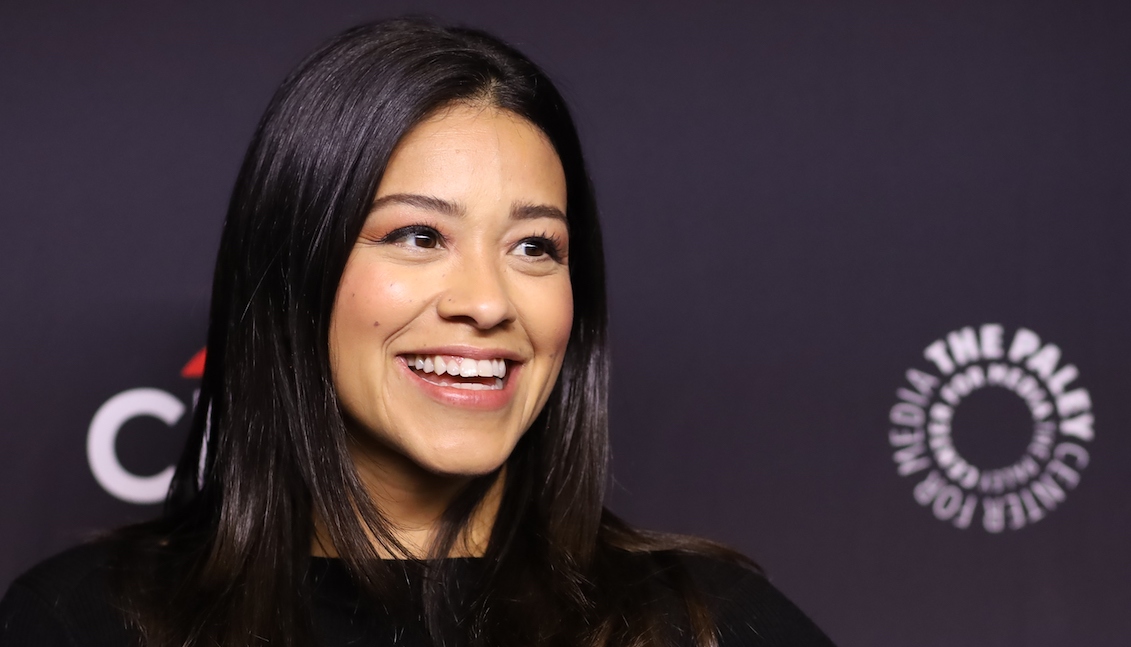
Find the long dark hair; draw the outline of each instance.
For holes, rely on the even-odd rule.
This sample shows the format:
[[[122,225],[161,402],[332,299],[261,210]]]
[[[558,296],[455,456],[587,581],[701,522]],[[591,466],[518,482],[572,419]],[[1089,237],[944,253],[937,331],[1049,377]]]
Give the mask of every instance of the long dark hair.
[[[673,618],[654,604],[657,567],[683,607],[681,627],[701,645],[714,644],[712,622],[674,555],[681,551],[725,553],[704,541],[634,531],[603,508],[608,465],[606,304],[602,245],[593,193],[572,119],[560,94],[542,71],[519,52],[485,33],[413,19],[380,22],[351,29],[330,41],[300,64],[275,94],[254,135],[233,191],[215,270],[205,370],[193,426],[173,481],[163,520],[128,531],[120,584],[124,605],[150,645],[313,645],[306,578],[315,520],[368,598],[395,611],[408,597],[422,601],[427,630],[436,644],[501,645],[560,644],[629,645],[664,641]],[[457,102],[480,103],[517,114],[544,131],[560,158],[567,183],[574,321],[560,376],[546,407],[518,444],[502,471],[472,480],[446,511],[430,556],[445,557],[495,479],[504,478],[502,500],[483,560],[486,566],[464,618],[451,617],[450,559],[417,560],[429,573],[418,592],[404,592],[382,552],[409,558],[357,476],[348,447],[349,439],[330,376],[329,323],[341,274],[391,154],[406,133],[436,110]]]

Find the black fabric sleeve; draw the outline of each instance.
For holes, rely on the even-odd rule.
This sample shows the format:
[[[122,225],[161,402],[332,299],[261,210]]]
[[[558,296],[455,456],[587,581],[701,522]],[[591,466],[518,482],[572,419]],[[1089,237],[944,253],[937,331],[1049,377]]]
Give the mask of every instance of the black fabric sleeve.
[[[109,553],[107,545],[95,543],[76,547],[41,563],[15,580],[0,604],[0,647],[134,647],[140,643],[138,634],[130,628],[110,591],[107,561]]]
[[[832,641],[795,605],[762,575],[741,565],[714,558],[692,557],[685,562],[693,578],[699,585],[715,617],[720,647],[834,647]]]
[[[74,647],[75,643],[70,638],[62,620],[51,605],[32,589],[17,583],[12,585],[0,604],[0,647],[27,647],[31,646],[54,647]]]
[[[744,647],[756,645],[761,646],[832,647],[833,643],[804,613],[762,576],[751,572],[744,575],[726,594],[726,598],[720,604],[718,615],[718,627],[721,647]]]

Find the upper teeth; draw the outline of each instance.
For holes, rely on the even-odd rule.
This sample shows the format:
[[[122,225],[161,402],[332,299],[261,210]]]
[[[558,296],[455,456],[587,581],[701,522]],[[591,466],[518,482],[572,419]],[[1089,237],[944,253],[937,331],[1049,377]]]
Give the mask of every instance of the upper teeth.
[[[482,359],[478,360],[456,356],[441,356],[412,355],[405,357],[408,365],[426,373],[445,374],[463,377],[492,377],[503,378],[506,374],[506,361],[502,359]]]

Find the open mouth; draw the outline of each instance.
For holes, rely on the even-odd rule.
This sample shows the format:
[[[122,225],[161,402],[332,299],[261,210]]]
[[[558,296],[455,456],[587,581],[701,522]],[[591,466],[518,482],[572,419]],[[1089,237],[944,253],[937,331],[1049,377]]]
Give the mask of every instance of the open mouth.
[[[505,359],[475,359],[451,355],[404,355],[405,362],[421,379],[438,386],[469,390],[503,390],[508,367]]]

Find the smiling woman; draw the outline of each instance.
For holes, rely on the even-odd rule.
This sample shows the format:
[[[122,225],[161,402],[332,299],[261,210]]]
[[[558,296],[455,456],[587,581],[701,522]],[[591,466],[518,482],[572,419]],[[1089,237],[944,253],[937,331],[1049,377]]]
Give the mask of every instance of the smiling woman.
[[[332,316],[329,341],[333,381],[351,433],[354,463],[370,492],[379,493],[385,511],[395,504],[398,520],[415,519],[412,545],[418,553],[427,547],[430,521],[439,517],[447,498],[429,489],[437,485],[444,489],[500,468],[543,408],[559,374],[572,323],[565,174],[550,142],[535,126],[512,113],[485,105],[458,103],[438,111],[408,133],[394,151],[342,276]]]
[[[546,402],[559,372],[572,321],[572,297],[565,248],[569,233],[565,221],[552,216],[566,212],[565,175],[549,141],[530,123],[498,109],[459,105],[444,110],[413,129],[397,147],[378,188],[376,200],[342,274],[330,331],[331,364],[338,395],[352,421],[430,472],[450,474],[484,474],[500,466]],[[423,371],[430,356],[433,371]],[[369,325],[380,317],[384,326]]]
[[[828,645],[827,638],[743,557],[708,541],[634,530],[603,508],[607,471],[607,369],[604,270],[596,210],[578,139],[565,104],[546,76],[520,53],[482,32],[413,21],[388,21],[349,30],[313,54],[283,83],[259,125],[233,193],[216,266],[206,364],[194,424],[169,494],[165,516],[46,561],[16,581],[0,608],[0,645],[347,645]]]

